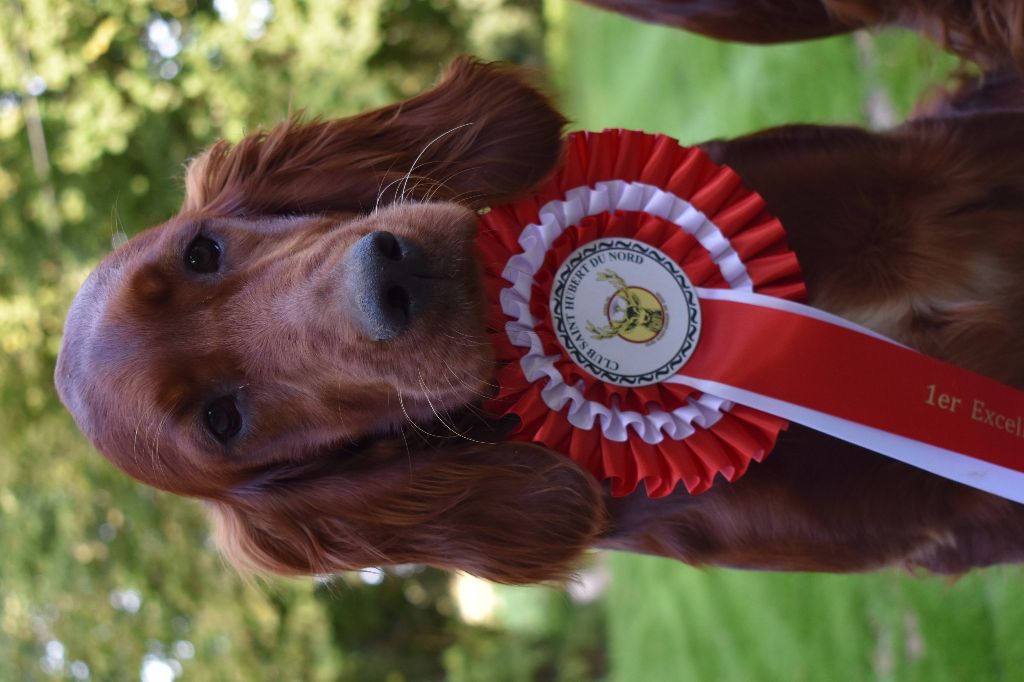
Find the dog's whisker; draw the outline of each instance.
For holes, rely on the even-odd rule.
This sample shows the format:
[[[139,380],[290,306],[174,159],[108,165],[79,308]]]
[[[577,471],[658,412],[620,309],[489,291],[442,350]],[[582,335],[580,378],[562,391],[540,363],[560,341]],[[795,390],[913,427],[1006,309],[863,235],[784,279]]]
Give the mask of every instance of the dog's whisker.
[[[144,425],[144,429],[142,441],[143,450],[149,462],[151,470],[160,475],[164,473],[164,468],[158,457],[159,449],[156,439],[159,435],[162,423],[168,413],[163,416],[159,422],[154,418],[154,410],[148,408],[145,414],[141,418],[140,423]],[[138,454],[138,427],[136,433],[135,443],[133,443],[133,454],[139,463]],[[156,431],[156,437],[150,437],[155,425]]]
[[[399,176],[390,181],[379,190],[376,199],[374,208],[371,213],[376,213],[379,209],[380,203],[383,197],[391,187],[397,184],[405,182],[409,177],[408,173]],[[397,193],[393,203],[406,203],[406,198],[404,194],[405,190],[401,192]],[[434,181],[428,176],[418,176],[414,176],[417,180],[417,184],[413,186],[413,190],[421,181]],[[421,166],[426,166],[437,162],[429,162]]]
[[[427,200],[432,199],[434,195],[440,188],[450,189],[449,184],[456,177],[463,174],[477,171],[481,166],[472,166],[453,172],[440,181],[437,181],[437,185],[433,188]],[[448,200],[458,204],[462,199],[468,197],[482,195],[481,191],[467,190],[463,192],[453,194]]]
[[[410,478],[413,473],[413,464],[412,453],[405,430],[399,428],[397,431],[402,440],[405,449]],[[391,393],[389,390],[386,394],[388,413],[391,411]],[[395,392],[401,401],[401,393],[396,389]]]
[[[417,175],[415,184],[407,191],[415,193],[424,182],[430,184],[426,191],[422,193],[422,201],[430,201],[437,192],[442,189],[449,189],[443,180],[437,180],[433,177],[429,175]]]
[[[442,358],[442,361],[448,371],[442,375],[446,382],[452,390],[453,393],[458,393],[458,390],[450,380],[449,375],[453,377],[465,386],[473,394],[483,399],[488,399],[487,395],[475,389],[471,386],[455,372],[450,367]],[[490,424],[490,419],[486,412],[471,403],[467,403],[460,409],[464,412],[474,417],[476,421],[486,426]]]
[[[459,390],[452,382],[450,377],[455,378],[466,389],[472,394],[486,400],[488,396],[478,390],[461,377],[450,367],[446,361],[442,358],[442,362],[447,372],[442,372],[442,377],[451,389],[453,394],[458,394]],[[472,409],[472,405],[465,405],[462,409]]]
[[[446,422],[442,416],[437,410],[432,402],[421,372],[420,373],[420,383],[423,389],[425,398],[432,411],[443,426],[453,433],[457,437],[462,438],[468,441],[483,445],[492,445],[495,443],[489,443],[475,439],[469,436],[464,432],[460,432],[454,428],[454,426]]]
[[[472,166],[455,171],[444,178],[440,180],[434,180],[428,176],[424,176],[412,187],[412,191],[416,190],[421,182],[427,180],[433,183],[424,196],[423,201],[431,201],[442,188],[451,192],[450,181],[460,175],[478,170],[481,166]],[[475,192],[467,191],[460,193],[454,193],[448,200],[456,202],[462,197]]]
[[[431,398],[430,391],[427,387],[421,371],[419,373],[419,383],[426,401],[431,410],[441,425],[457,436],[462,436],[453,426],[446,422],[443,415],[439,413]]]
[[[443,189],[449,189],[446,184],[442,180],[442,182],[435,181],[432,187],[428,189],[427,193],[424,196],[424,201],[427,202],[433,201],[438,192],[439,192]]]
[[[404,397],[400,391],[396,391],[397,395],[398,395],[400,408],[409,424],[414,429],[421,434],[431,438],[450,439],[454,437],[441,434],[434,434],[424,429],[413,420],[406,409],[404,402]]]
[[[476,348],[488,346],[488,343],[476,340],[471,337],[458,337],[446,332],[442,334],[456,345],[466,348]]]
[[[444,178],[439,180],[430,175],[418,175],[412,176],[417,179],[416,183],[408,189],[407,194],[413,194],[415,197],[417,191],[422,184],[429,183],[429,187],[426,191],[421,193],[422,197],[421,201],[432,201],[441,190],[447,190],[451,195],[447,200],[457,202],[458,198],[473,194],[479,194],[471,189],[460,193],[455,193],[449,184],[451,180],[461,174],[468,172],[472,172],[480,168],[478,165],[470,168],[462,169],[450,174]],[[422,168],[433,163],[442,163],[440,162],[431,162],[421,165]]]
[[[400,176],[390,182],[381,189],[378,193],[373,212],[375,213],[378,211],[380,202],[385,192],[389,189],[394,185],[398,183],[402,182],[404,176]]]
[[[159,471],[163,473],[166,469],[159,455],[161,443],[160,437],[166,422],[171,412],[167,411],[163,415],[157,425],[156,433],[155,433],[153,441],[153,460]]]
[[[378,182],[378,190],[371,214],[377,213],[379,209],[380,203],[384,193],[395,181],[394,181],[383,187],[384,180],[391,175],[394,167],[394,160],[382,174],[381,172]]]
[[[408,178],[416,168],[417,164],[424,154],[434,143],[460,129],[473,125],[473,122],[468,122],[453,127],[441,133],[426,143],[419,153],[414,159],[408,171],[400,194],[403,203],[405,200]]]
[[[440,359],[448,373],[473,394],[487,400],[490,396],[482,392],[473,384],[468,381],[457,372],[451,368],[446,359],[442,358]],[[491,383],[478,378],[474,377],[481,384],[496,389],[500,388],[497,384]],[[448,381],[453,390],[457,392],[457,388]]]
[[[111,211],[111,230],[110,245],[112,249],[115,249],[123,243],[127,241],[127,236],[125,231],[123,222],[120,215],[119,208],[120,192],[115,196]]]
[[[341,400],[338,400],[335,408],[341,428],[347,429],[347,421],[345,413],[343,409],[345,403]],[[337,386],[339,395],[344,395],[344,383],[339,379]]]
[[[467,190],[455,195],[448,200],[454,203],[464,203],[464,200],[472,200],[486,196],[484,192],[477,190]]]
[[[403,199],[403,203],[409,201],[409,196],[418,197],[417,201],[430,201],[435,193],[441,189],[451,189],[443,185],[439,186],[439,182],[431,176],[418,174],[411,177],[416,178],[416,182],[407,190],[406,195]],[[417,190],[425,184],[430,188],[425,192],[418,192]],[[428,192],[432,195],[430,197],[426,196]]]

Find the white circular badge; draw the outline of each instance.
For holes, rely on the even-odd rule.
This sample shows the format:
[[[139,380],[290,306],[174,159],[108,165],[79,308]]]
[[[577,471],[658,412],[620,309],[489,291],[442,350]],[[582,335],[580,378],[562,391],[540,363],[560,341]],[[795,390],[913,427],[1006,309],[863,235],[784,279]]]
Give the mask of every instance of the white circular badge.
[[[574,251],[558,268],[552,287],[549,307],[556,336],[572,360],[585,371],[603,381],[622,386],[643,386],[657,383],[678,372],[696,350],[700,329],[700,309],[695,289],[680,267],[660,250],[638,240],[622,238],[603,238],[588,243]]]

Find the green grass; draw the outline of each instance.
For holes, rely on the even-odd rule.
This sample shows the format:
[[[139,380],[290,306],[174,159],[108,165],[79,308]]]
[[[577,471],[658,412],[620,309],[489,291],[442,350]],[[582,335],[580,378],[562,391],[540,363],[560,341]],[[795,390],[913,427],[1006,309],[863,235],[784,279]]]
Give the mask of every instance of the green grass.
[[[1024,623],[1019,597],[1024,584],[1021,569],[1004,568],[979,571],[954,583],[941,578],[916,578],[893,572],[870,575],[777,574],[695,569],[662,559],[616,555],[612,561],[614,580],[608,604],[613,681],[697,681],[818,680],[859,682],[866,680],[914,680],[919,682],[1014,680],[1024,675],[1024,641],[1018,636]]]
[[[917,680],[924,682],[1024,679],[1024,609],[1018,596],[1024,592],[1024,572],[1017,567],[979,571],[955,583],[937,578],[915,578],[895,572],[848,576],[756,573],[695,569],[667,560],[616,554],[611,560],[614,578],[609,599],[611,678],[614,682],[810,680]],[[802,44],[764,48],[717,43],[669,29],[641,25],[581,6],[549,0],[546,10],[552,26],[548,46],[563,108],[580,128],[627,127],[667,133],[689,143],[795,122],[869,124],[868,99],[884,92],[898,119],[910,112],[914,102],[940,84],[956,63],[911,34],[895,33],[857,40],[849,36]]]
[[[895,33],[864,41],[867,46],[860,50],[852,36],[770,47],[739,45],[713,41],[668,28],[645,25],[576,4],[565,5],[561,0],[548,0],[547,11],[551,28],[547,45],[563,107],[581,130],[623,126],[670,134],[690,143],[722,136],[733,136],[765,127],[801,122],[867,124],[867,96],[875,89],[883,89],[899,115],[908,112],[919,93],[940,82],[955,63],[910,34]]]

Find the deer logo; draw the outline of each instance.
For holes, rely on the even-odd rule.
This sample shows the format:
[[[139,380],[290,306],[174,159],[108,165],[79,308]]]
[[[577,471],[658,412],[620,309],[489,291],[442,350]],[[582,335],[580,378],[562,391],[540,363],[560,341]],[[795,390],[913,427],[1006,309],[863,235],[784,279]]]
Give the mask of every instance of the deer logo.
[[[610,297],[606,307],[607,325],[599,327],[592,322],[587,321],[587,329],[593,339],[604,340],[616,337],[635,343],[646,343],[658,337],[665,327],[665,313],[664,306],[658,296],[643,288],[628,285],[620,275],[610,268],[596,275],[597,281],[607,281],[615,287],[615,293]]]

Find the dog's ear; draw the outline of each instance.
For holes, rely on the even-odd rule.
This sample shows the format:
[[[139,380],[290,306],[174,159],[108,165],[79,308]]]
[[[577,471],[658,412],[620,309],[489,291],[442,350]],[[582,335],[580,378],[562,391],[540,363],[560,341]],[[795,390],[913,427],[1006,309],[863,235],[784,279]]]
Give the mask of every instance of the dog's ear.
[[[471,445],[409,453],[391,445],[358,454],[347,462],[342,455],[298,465],[283,465],[210,505],[218,544],[229,559],[243,570],[267,571],[279,574],[324,574],[373,566],[416,563],[464,571],[499,582],[520,584],[563,579],[570,575],[576,558],[606,529],[606,515],[602,492],[596,481],[569,459],[532,444],[506,443],[491,446]]]
[[[533,187],[549,173],[560,157],[565,119],[553,108],[545,96],[526,81],[522,70],[508,65],[486,64],[463,56],[455,60],[438,86],[414,98],[351,118],[303,123],[296,117],[267,132],[254,133],[235,145],[221,141],[193,160],[186,173],[185,211],[203,211],[233,215],[298,213],[328,211],[368,212],[380,204],[406,199],[456,200],[476,208],[515,197]]]

